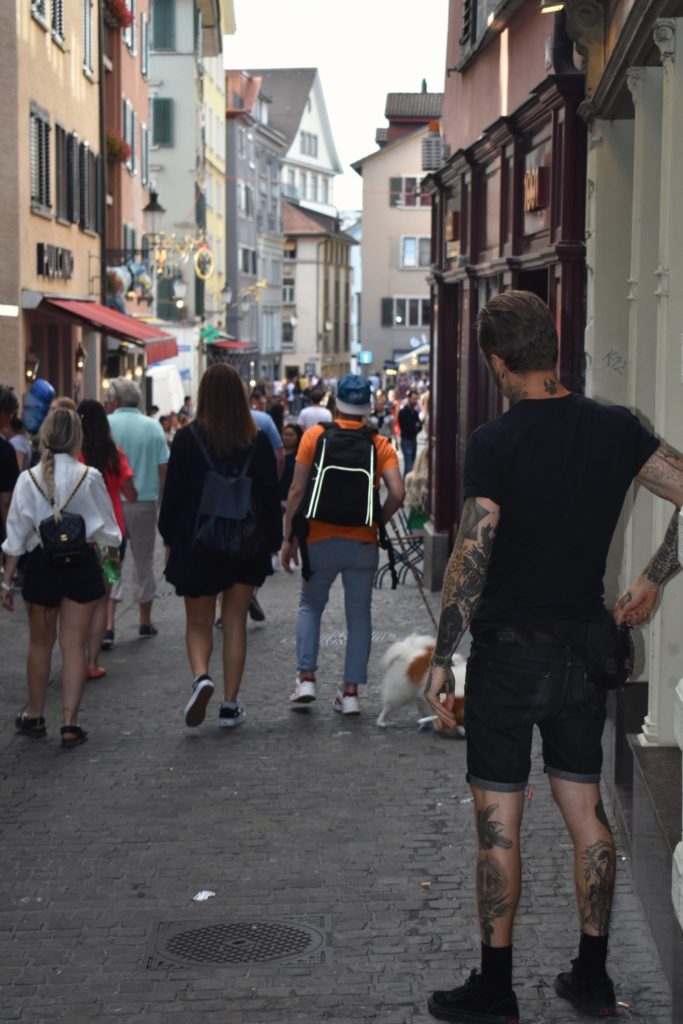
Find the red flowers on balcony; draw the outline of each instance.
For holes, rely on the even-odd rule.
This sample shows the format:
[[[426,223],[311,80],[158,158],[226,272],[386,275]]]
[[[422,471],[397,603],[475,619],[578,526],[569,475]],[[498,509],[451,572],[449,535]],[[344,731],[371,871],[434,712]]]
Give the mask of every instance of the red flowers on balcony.
[[[113,163],[126,161],[130,158],[132,151],[130,144],[117,132],[108,128],[106,131],[106,153],[108,161]]]
[[[127,5],[126,0],[104,0],[104,15],[106,23],[111,27],[118,28],[129,28],[133,21],[133,14]]]

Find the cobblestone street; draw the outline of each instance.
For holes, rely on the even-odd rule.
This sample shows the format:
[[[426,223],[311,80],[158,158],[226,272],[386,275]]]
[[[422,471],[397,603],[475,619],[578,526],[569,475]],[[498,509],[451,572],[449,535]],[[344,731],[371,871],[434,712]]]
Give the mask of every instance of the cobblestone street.
[[[25,701],[23,608],[1,618],[2,667],[0,671],[2,787],[1,1021],[143,1021],[147,1024],[314,1024],[318,1022],[406,1024],[429,1021],[425,1002],[430,990],[459,983],[480,960],[472,879],[474,840],[463,742],[416,730],[414,708],[401,709],[383,732],[374,725],[380,707],[379,659],[390,642],[413,631],[430,632],[429,620],[414,583],[375,591],[371,683],[360,719],[342,720],[330,706],[343,659],[344,625],[338,586],[326,614],[320,670],[321,700],[307,713],[292,713],[286,702],[295,671],[293,635],[299,581],[279,571],[259,593],[268,621],[249,627],[249,650],[242,695],[248,721],[238,730],[218,730],[216,696],[202,728],[186,730],[180,714],[191,684],[184,646],[182,603],[163,582],[154,617],[160,633],[155,640],[138,640],[136,610],[126,605],[118,617],[116,647],[101,658],[108,677],[88,685],[81,716],[91,740],[77,751],[60,750],[58,661],[48,699],[48,740],[36,743],[13,733],[13,718]],[[568,1024],[581,1018],[554,995],[553,980],[575,954],[577,939],[570,846],[535,757],[534,794],[526,808],[524,886],[516,933],[515,984],[524,1024]],[[670,994],[623,859],[619,871],[609,963],[624,1021],[663,1024],[671,1022]],[[230,934],[235,964],[180,964],[188,949],[209,959],[220,925]],[[285,962],[257,962],[265,940],[292,957]],[[176,933],[211,927],[195,939],[173,941]],[[203,901],[192,900],[203,889],[216,894]]]

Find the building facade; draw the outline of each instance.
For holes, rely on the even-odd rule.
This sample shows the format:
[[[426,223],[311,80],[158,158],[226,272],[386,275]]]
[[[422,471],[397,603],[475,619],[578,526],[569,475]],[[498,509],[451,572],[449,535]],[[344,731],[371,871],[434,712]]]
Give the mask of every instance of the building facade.
[[[431,265],[431,194],[423,189],[422,150],[425,139],[438,130],[443,96],[425,92],[421,94],[388,94],[385,111],[390,126],[378,133],[379,149],[351,165],[363,178],[363,234],[361,253],[363,268],[363,307],[360,328],[360,340],[367,368],[379,374],[388,369],[394,370],[403,353],[430,343],[431,297],[427,279]]]
[[[630,407],[649,428],[679,450],[683,450],[683,382],[680,326],[683,315],[683,297],[677,284],[683,269],[683,217],[678,192],[683,163],[683,3],[644,1],[640,3],[566,3],[567,30],[586,56],[586,98],[581,108],[589,133],[587,192],[586,392],[600,399]],[[614,793],[632,853],[634,877],[673,992],[674,1022],[683,1017],[683,984],[678,967],[683,956],[683,843],[681,839],[681,756],[683,741],[683,663],[678,640],[683,609],[683,577],[669,581],[664,596],[648,625],[637,631],[638,654],[636,678],[616,696],[616,721],[629,723],[616,736],[618,758],[614,776]],[[606,586],[608,603],[645,566],[664,534],[672,507],[641,488],[633,493],[622,516],[610,556]]]

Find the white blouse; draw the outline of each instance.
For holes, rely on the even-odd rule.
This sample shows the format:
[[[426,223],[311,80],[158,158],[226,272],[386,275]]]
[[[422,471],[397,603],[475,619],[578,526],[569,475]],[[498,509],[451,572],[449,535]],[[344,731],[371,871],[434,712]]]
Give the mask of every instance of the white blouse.
[[[85,520],[87,541],[105,547],[117,547],[122,542],[121,534],[115,519],[112,503],[100,472],[95,467],[87,467],[65,453],[58,453],[54,456],[55,466],[55,503],[60,510],[88,468],[87,476],[72,499],[68,503],[66,511],[80,514]],[[7,556],[18,556],[37,547],[41,543],[38,530],[40,522],[52,514],[51,506],[25,470],[20,474],[13,492],[6,525],[6,538],[1,548]],[[31,470],[42,489],[47,493],[40,464]]]

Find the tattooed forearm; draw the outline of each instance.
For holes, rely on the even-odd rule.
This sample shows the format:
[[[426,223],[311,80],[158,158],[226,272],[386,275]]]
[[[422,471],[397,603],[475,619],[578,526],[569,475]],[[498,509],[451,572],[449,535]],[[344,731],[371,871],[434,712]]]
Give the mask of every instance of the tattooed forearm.
[[[661,584],[670,578],[680,567],[678,556],[678,523],[679,515],[677,509],[673,515],[668,526],[664,539],[645,570],[645,575],[648,580],[657,584]]]
[[[649,490],[658,495],[674,501],[679,508],[683,502],[683,456],[676,449],[663,442],[645,464],[638,475],[637,480],[645,485]]]
[[[492,941],[495,921],[506,916],[513,906],[507,874],[504,869],[496,859],[488,855],[479,856],[477,868],[477,899],[481,932],[484,944],[490,945]]]
[[[456,542],[444,576],[440,619],[435,650],[432,662],[435,666],[446,667],[450,665],[453,653],[469,624],[482,592],[495,536],[499,512],[493,512],[471,498],[466,500]]]
[[[616,869],[614,845],[606,840],[599,840],[586,847],[582,854],[584,869],[583,877],[584,889],[580,903],[581,924],[593,926],[601,936],[608,933]]]
[[[492,815],[498,807],[498,804],[491,804],[481,811],[477,811],[477,829],[480,849],[491,849],[495,846],[505,849],[511,848],[513,844],[511,840],[501,834],[503,826],[501,822],[497,821],[491,820]]]

